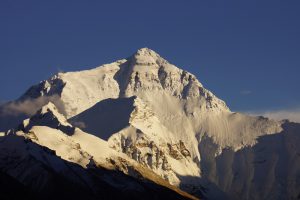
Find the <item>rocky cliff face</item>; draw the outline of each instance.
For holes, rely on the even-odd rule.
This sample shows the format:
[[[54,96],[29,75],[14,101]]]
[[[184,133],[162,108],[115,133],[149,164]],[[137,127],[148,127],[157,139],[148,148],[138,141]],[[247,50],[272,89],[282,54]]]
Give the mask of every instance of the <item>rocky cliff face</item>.
[[[109,158],[114,154],[123,155],[125,160],[133,160],[169,182],[197,195],[203,194],[207,197],[213,199],[225,198],[236,199],[292,199],[298,197],[300,189],[299,177],[300,171],[300,150],[296,142],[300,140],[300,130],[299,125],[283,121],[280,122],[261,117],[253,117],[238,113],[231,112],[224,102],[209,91],[199,82],[195,76],[171,64],[155,52],[144,47],[128,58],[85,71],[61,73],[31,88],[18,100],[1,107],[0,113],[10,113],[16,109],[20,114],[18,119],[26,119],[22,114],[29,116],[39,108],[50,101],[54,103],[58,114],[52,109],[51,113],[66,119],[59,122],[41,112],[23,123],[20,129],[25,132],[32,129],[39,134],[40,130],[35,129],[44,118],[51,122],[48,126],[60,131],[85,146],[89,155],[103,155],[99,149],[103,148],[110,152],[115,152],[103,156]],[[31,108],[29,112],[23,109],[23,104]],[[32,140],[41,145],[33,136]],[[56,146],[50,148],[59,151]],[[85,162],[83,156],[80,162]],[[12,117],[4,119],[17,119]]]

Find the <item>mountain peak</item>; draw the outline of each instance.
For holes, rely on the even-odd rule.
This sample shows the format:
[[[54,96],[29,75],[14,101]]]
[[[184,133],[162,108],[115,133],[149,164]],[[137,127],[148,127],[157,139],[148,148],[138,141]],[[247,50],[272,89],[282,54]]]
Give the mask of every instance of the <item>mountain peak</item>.
[[[154,65],[163,60],[164,61],[165,61],[159,54],[152,50],[146,47],[144,48],[138,49],[130,58],[130,59],[134,65],[140,65],[147,66]]]
[[[42,114],[45,114],[50,111],[53,113],[56,113],[57,112],[57,108],[56,107],[52,102],[49,102],[41,108],[39,112]]]
[[[156,56],[159,54],[157,53],[153,50],[146,47],[144,47],[139,49],[138,49],[136,53],[134,54],[141,55],[145,55]]]
[[[34,126],[47,126],[52,128],[59,129],[66,133],[71,134],[75,131],[71,124],[68,123],[66,118],[65,117],[65,116],[60,113],[55,105],[51,102],[47,103],[49,104],[44,105],[41,109],[36,112],[36,114],[29,118],[24,120],[22,124],[20,125],[19,129],[20,129],[26,132],[29,130]]]

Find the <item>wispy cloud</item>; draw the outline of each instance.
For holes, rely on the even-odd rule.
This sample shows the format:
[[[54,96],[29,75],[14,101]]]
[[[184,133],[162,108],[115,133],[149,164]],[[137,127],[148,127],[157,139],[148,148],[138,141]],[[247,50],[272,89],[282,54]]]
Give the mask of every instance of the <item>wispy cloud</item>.
[[[82,129],[86,128],[86,124],[84,122],[80,121],[76,121],[71,124],[74,126]]]
[[[266,111],[253,111],[247,112],[248,114],[253,115],[265,116],[266,117],[277,120],[281,120],[288,119],[289,121],[296,122],[300,123],[300,106],[298,109],[298,107],[292,110],[290,109],[284,110]]]
[[[56,105],[58,109],[62,112],[64,112],[64,107],[58,95],[55,95],[51,96],[46,96],[48,97],[43,96],[35,99],[28,99],[23,101],[17,102],[19,101],[14,102],[10,102],[6,104],[1,108],[0,117],[9,116],[17,116],[21,114],[29,115],[30,116],[32,115],[39,109],[50,101]]]

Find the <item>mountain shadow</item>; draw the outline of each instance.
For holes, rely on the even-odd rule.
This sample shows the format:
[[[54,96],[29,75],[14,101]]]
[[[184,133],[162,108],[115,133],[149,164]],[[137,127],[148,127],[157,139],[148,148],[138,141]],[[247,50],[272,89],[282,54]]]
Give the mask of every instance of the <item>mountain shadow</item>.
[[[29,188],[19,182],[14,178],[5,173],[1,172],[0,173],[0,199],[3,200],[11,200],[26,199],[37,200],[37,196],[35,196]]]
[[[72,125],[80,128],[84,131],[94,135],[102,139],[107,140],[112,134],[117,132],[129,125],[129,121],[130,115],[134,108],[134,101],[135,97],[128,97],[130,98],[106,99],[101,101],[92,107],[73,117],[69,121]]]

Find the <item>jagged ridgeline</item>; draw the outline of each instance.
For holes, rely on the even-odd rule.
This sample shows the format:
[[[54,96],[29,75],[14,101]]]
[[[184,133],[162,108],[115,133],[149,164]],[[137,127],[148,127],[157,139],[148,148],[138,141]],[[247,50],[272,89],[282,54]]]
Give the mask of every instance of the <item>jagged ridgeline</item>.
[[[300,125],[286,121],[276,121],[261,117],[248,116],[240,113],[231,112],[224,102],[218,98],[211,92],[204,88],[194,75],[171,64],[155,52],[147,48],[142,48],[128,58],[88,70],[73,72],[60,73],[32,87],[17,100],[0,106],[0,131],[6,132],[1,135],[1,171],[30,189],[40,188],[44,192],[47,184],[52,184],[51,176],[57,177],[78,187],[91,192],[96,197],[102,196],[107,199],[116,198],[120,196],[105,196],[103,191],[98,187],[104,185],[112,191],[121,191],[133,198],[168,199],[200,198],[205,199],[297,199],[300,194]],[[35,185],[33,180],[35,176],[31,167],[25,166],[33,166],[50,176],[39,176],[39,184]],[[81,179],[74,178],[74,173]]]

